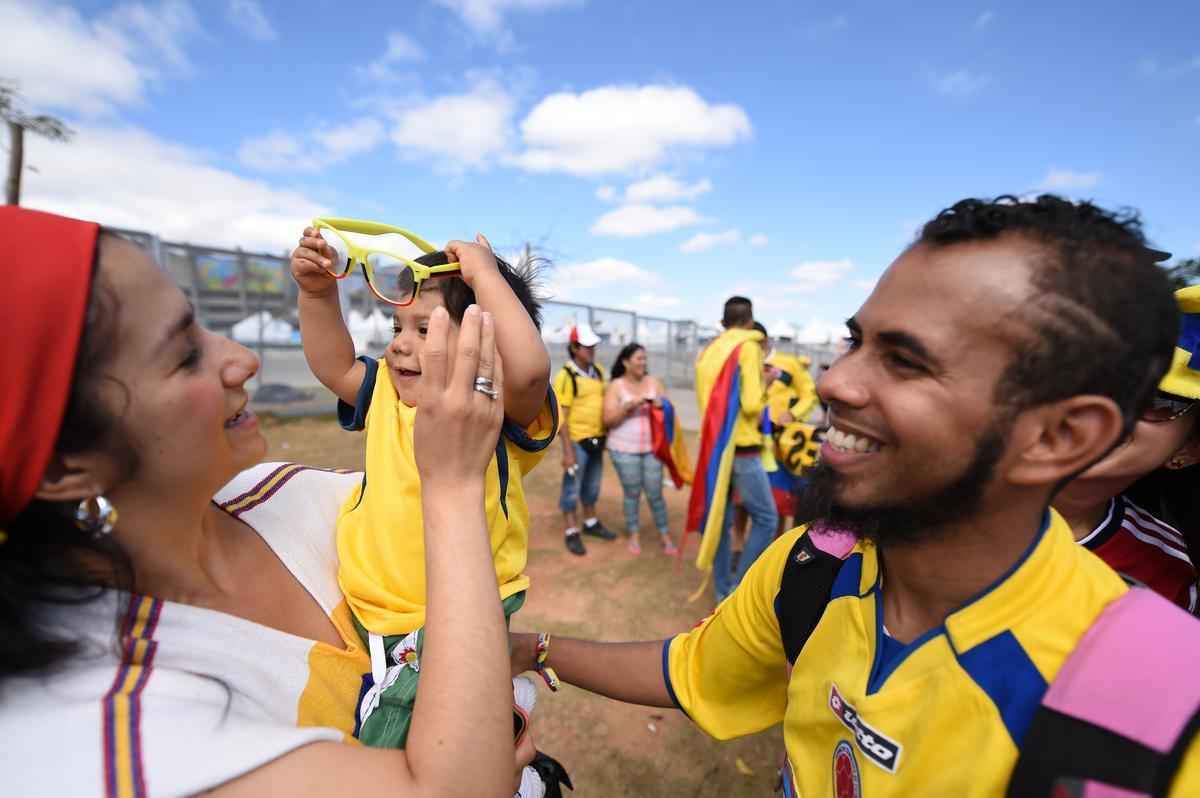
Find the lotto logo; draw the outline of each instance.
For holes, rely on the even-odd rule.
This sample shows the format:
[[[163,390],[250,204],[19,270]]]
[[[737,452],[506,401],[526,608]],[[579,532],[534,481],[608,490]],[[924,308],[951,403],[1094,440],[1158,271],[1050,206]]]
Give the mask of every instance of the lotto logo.
[[[895,773],[902,747],[899,743],[889,738],[863,721],[854,707],[845,701],[837,689],[836,685],[831,684],[829,703],[830,709],[846,728],[854,734],[855,744],[868,760],[890,773]]]

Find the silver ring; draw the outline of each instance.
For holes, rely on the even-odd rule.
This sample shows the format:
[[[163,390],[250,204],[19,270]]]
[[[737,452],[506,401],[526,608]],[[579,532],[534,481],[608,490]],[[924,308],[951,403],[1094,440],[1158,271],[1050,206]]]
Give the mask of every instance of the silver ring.
[[[495,388],[495,384],[493,380],[489,378],[477,376],[474,382],[474,390],[483,394],[494,400],[498,398],[498,393]]]

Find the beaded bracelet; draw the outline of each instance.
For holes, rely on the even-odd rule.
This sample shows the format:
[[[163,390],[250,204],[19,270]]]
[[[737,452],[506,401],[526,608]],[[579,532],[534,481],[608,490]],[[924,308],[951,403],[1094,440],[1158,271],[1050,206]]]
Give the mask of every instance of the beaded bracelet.
[[[550,633],[538,633],[537,637],[535,670],[541,677],[552,691],[557,691],[561,682],[553,668],[545,664],[548,658],[550,642]]]

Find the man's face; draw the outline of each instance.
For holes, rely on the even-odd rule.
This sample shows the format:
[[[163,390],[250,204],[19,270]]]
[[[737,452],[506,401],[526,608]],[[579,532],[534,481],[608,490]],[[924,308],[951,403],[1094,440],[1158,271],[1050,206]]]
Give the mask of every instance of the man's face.
[[[976,511],[993,482],[994,467],[1003,460],[1009,418],[993,403],[994,389],[1027,328],[1011,318],[1028,292],[1027,247],[1019,242],[988,242],[933,250],[918,246],[907,251],[890,266],[867,301],[851,320],[851,347],[818,381],[818,393],[830,406],[830,431],[821,450],[822,469],[813,474],[811,508],[868,536],[880,536],[883,541],[919,539],[924,527],[959,519]]]
[[[579,365],[585,367],[589,367],[594,363],[595,350],[595,346],[585,346],[577,344],[575,348],[574,358]]]

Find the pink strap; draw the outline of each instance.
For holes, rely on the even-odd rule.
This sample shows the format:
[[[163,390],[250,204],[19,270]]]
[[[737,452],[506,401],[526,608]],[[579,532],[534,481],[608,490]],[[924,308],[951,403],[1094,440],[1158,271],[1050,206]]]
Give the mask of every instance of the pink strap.
[[[1053,681],[1043,700],[1044,706],[1135,740],[1161,753],[1167,753],[1200,704],[1200,679],[1195,678],[1200,664],[1200,626],[1195,618],[1149,589],[1134,588],[1106,608],[1088,630]]]
[[[839,559],[846,559],[854,547],[857,541],[854,535],[845,531],[818,526],[814,526],[808,530],[809,537],[816,548]]]
[[[1148,793],[1139,792],[1087,780],[1083,785],[1082,798],[1149,798]]]

